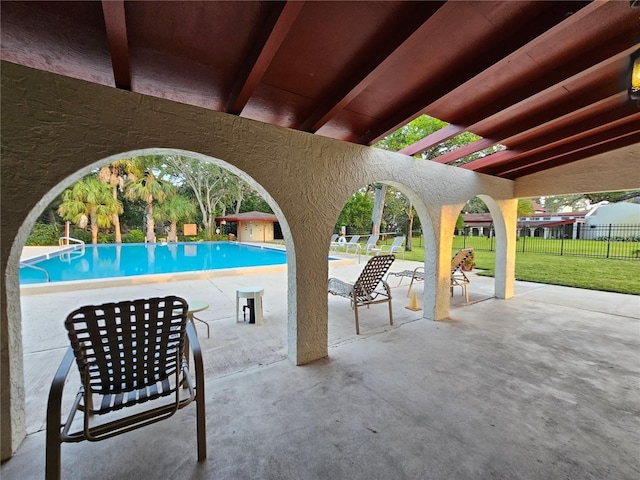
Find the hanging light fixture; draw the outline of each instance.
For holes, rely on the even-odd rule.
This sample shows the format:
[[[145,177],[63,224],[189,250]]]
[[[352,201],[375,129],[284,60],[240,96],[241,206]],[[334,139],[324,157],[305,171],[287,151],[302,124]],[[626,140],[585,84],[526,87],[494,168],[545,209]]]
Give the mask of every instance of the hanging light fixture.
[[[640,101],[640,49],[631,55],[631,63],[630,67],[631,73],[630,78],[629,95],[632,100],[636,101]]]

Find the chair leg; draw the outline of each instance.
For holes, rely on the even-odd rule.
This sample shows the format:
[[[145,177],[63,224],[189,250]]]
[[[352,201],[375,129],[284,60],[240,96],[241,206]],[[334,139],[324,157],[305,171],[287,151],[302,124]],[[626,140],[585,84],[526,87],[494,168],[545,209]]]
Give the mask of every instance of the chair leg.
[[[197,433],[198,461],[202,461],[206,459],[207,454],[206,449],[206,420],[205,411],[204,370],[201,349],[195,330],[191,325],[187,325],[187,338],[192,337],[191,342],[195,374],[196,387],[196,396],[195,400],[196,404]]]
[[[390,325],[393,326],[393,319],[392,308],[392,304],[390,300],[389,301],[388,303],[389,307],[389,311]]]
[[[59,480],[61,476],[61,442],[59,437],[60,433],[59,429],[48,421],[46,437],[46,459],[45,480]]]
[[[410,296],[411,290],[414,280],[415,277],[412,276],[408,291],[407,296],[408,297]]]
[[[358,307],[356,302],[354,302],[355,321],[356,330],[356,334],[359,335],[359,322],[358,311]]]
[[[69,347],[54,377],[50,391],[47,405],[46,446],[46,457],[45,476],[46,480],[59,480],[61,476],[61,421],[62,399],[64,384],[74,359],[73,350]]]

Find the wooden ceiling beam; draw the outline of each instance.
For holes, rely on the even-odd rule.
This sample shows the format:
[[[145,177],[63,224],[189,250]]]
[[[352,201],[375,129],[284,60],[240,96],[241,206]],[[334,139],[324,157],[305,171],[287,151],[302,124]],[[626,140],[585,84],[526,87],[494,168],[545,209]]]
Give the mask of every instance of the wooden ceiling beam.
[[[359,64],[351,70],[347,78],[337,83],[327,95],[319,102],[319,106],[302,123],[299,128],[304,131],[314,133],[343,109],[355,98],[386,71],[393,59],[393,55],[409,43],[414,35],[419,35],[422,28],[427,28],[425,24],[441,6],[445,4],[444,0],[432,2],[414,2],[406,22],[401,29],[391,29],[390,34],[375,42],[371,47],[366,55],[361,55]]]
[[[131,90],[130,58],[128,44],[124,0],[102,0],[102,8],[110,53],[115,84],[116,87],[125,90]]]
[[[481,168],[474,167],[473,171],[494,175],[499,175],[532,165],[536,163],[589,148],[605,142],[610,139],[617,138],[640,132],[640,112],[579,134],[539,148],[525,152],[506,162],[488,164]]]
[[[248,57],[241,68],[236,81],[227,102],[225,112],[240,115],[277,52],[280,46],[305,3],[305,1],[297,1],[277,2],[272,2],[272,10],[261,30]]]
[[[545,170],[581,160],[597,155],[605,153],[621,148],[640,143],[640,132],[636,131],[619,137],[609,139],[601,143],[573,152],[563,155],[543,160],[534,164],[531,164],[518,169],[515,169],[496,175],[502,178],[511,179],[511,180],[535,173]],[[598,175],[595,171],[593,175]]]
[[[466,129],[462,126],[454,125],[450,124],[414,143],[402,149],[398,152],[403,154],[412,156],[416,154],[421,153],[464,132]]]
[[[607,65],[616,62],[625,57],[638,47],[636,40],[631,38],[628,33],[624,32],[614,39],[600,45],[595,49],[585,53],[574,61],[562,64],[551,72],[544,73],[537,78],[524,77],[519,83],[512,84],[510,90],[505,92],[492,102],[469,110],[469,114],[462,119],[454,119],[455,123],[465,124],[470,126],[484,121],[489,121],[491,117],[522,102],[526,101],[537,95],[543,95],[553,89],[561,87],[563,83],[591,74],[596,74],[598,70]]]
[[[624,118],[637,112],[637,108],[628,101],[628,95],[626,91],[619,94],[613,95],[601,101],[566,115],[510,138],[502,139],[493,143],[499,143],[519,152],[526,152],[555,143],[598,128]],[[478,170],[492,165],[494,154],[480,159],[475,160],[466,167],[472,170]],[[446,163],[450,163],[452,156],[444,159]],[[457,158],[470,154],[466,153]],[[487,145],[481,148],[486,148],[491,145]]]
[[[359,143],[371,145],[401,127],[427,110],[431,105],[460,87],[472,81],[473,78],[507,58],[518,54],[526,47],[537,41],[547,33],[574,23],[580,18],[592,12],[596,7],[589,4],[570,17],[563,21],[564,16],[556,12],[558,16],[546,14],[544,10],[537,16],[531,19],[507,39],[503,38],[493,42],[487,42],[479,46],[473,57],[474,61],[458,65],[458,69],[447,76],[437,86],[430,85],[423,93],[413,100],[402,106],[360,137]],[[452,119],[440,119],[453,124],[468,125],[478,122],[456,121]],[[540,5],[545,6],[544,1]]]
[[[489,147],[498,143],[496,140],[486,138],[482,138],[474,142],[460,147],[455,150],[448,152],[433,159],[436,162],[446,164],[450,163]]]

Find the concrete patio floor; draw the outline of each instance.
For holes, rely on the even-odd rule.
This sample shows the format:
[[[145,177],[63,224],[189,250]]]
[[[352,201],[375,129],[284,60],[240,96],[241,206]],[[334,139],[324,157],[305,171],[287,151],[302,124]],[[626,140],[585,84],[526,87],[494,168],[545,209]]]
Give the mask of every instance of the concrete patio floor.
[[[640,479],[640,297],[520,282],[516,282],[516,297],[507,301],[493,299],[493,279],[473,275],[468,306],[458,290],[452,300],[451,319],[440,323],[421,319],[422,312],[407,311],[407,284],[394,289],[394,327],[389,327],[386,305],[377,305],[361,313],[361,336],[356,336],[350,302],[329,295],[329,358],[296,368],[286,358],[286,272],[280,272],[22,296],[24,361],[26,383],[28,436],[14,457],[1,466],[3,480],[43,478],[46,401],[50,382],[68,343],[62,322],[65,315],[81,304],[172,294],[208,301],[211,307],[197,315],[212,326],[209,340],[202,325],[197,324],[205,362],[208,451],[207,462],[196,462],[195,409],[188,407],[170,419],[135,432],[98,443],[63,444],[62,449],[62,478],[211,479],[605,479]],[[265,286],[263,327],[235,322],[235,289],[251,285]],[[363,264],[330,267],[330,276],[355,279]],[[415,267],[416,263],[397,260],[391,271]],[[422,283],[415,289],[421,299]]]

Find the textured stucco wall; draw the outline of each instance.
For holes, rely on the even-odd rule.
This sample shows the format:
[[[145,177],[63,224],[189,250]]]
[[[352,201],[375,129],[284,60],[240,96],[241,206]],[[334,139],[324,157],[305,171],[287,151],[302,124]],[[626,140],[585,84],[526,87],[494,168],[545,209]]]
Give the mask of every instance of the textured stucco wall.
[[[223,165],[250,182],[263,194],[280,220],[288,251],[288,338],[289,358],[298,365],[327,356],[327,256],[329,237],[341,209],[355,190],[373,181],[386,182],[400,188],[413,200],[427,236],[426,275],[438,279],[433,289],[425,288],[425,317],[438,320],[448,316],[450,299],[444,272],[449,268],[452,225],[464,201],[481,194],[502,201],[513,197],[513,182],[380,150],[358,146],[185,105],[144,96],[45,73],[3,62],[2,73],[1,255],[3,280],[1,289],[2,427],[2,458],[6,458],[24,435],[22,362],[18,276],[18,262],[21,248],[36,218],[56,195],[97,165],[136,154],[163,151],[178,151]]]

